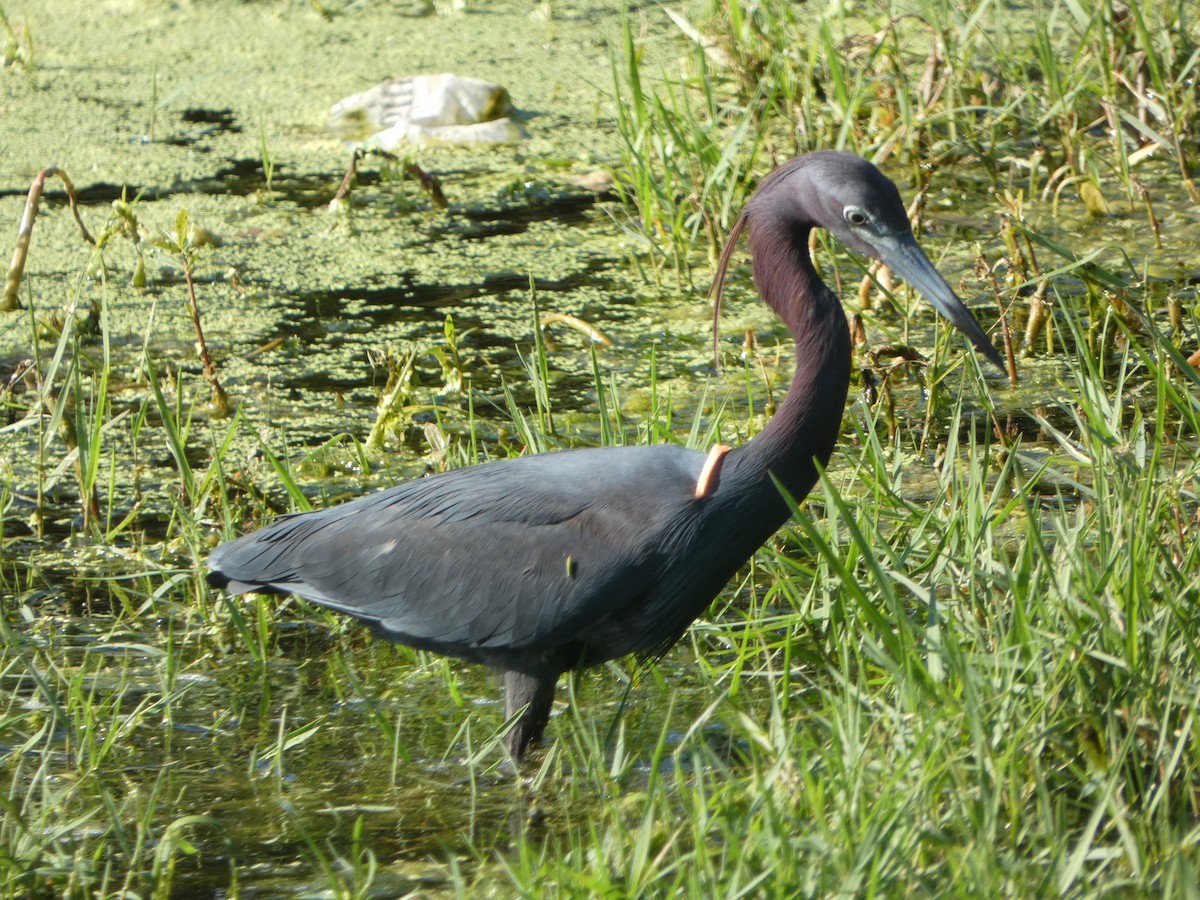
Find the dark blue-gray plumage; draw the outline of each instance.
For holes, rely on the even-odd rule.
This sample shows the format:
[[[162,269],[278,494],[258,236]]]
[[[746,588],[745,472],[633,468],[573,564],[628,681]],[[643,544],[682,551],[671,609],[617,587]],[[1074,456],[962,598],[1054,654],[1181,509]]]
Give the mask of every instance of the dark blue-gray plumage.
[[[505,674],[507,714],[522,712],[505,739],[517,759],[540,737],[550,714],[556,682],[564,672],[634,653],[654,655],[670,647],[734,574],[789,516],[789,509],[773,478],[797,501],[808,493],[834,449],[848,390],[851,352],[847,321],[836,296],[818,277],[809,258],[808,237],[812,227],[825,227],[849,247],[883,262],[917,289],[998,367],[1002,362],[977,323],[915,243],[897,188],[870,163],[852,154],[822,151],[791,160],[764,179],[736,224],[715,278],[718,302],[736,238],[748,229],[754,279],[763,298],[787,325],[797,344],[797,367],[787,396],[762,432],[741,447],[706,454],[669,445],[571,450],[495,462],[430,476],[329,509],[291,516],[216,549],[209,558],[211,584],[231,590],[289,592],[355,617],[389,640],[487,665]]]

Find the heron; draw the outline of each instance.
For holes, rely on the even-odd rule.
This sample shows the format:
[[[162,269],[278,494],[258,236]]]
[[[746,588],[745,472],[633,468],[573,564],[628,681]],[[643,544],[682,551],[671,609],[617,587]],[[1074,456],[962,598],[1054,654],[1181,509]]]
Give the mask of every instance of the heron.
[[[760,433],[736,448],[718,444],[708,453],[671,444],[571,449],[483,463],[424,477],[326,509],[290,515],[214,549],[208,559],[210,585],[235,592],[289,593],[360,620],[386,640],[488,666],[503,676],[508,751],[518,762],[542,735],[551,714],[557,681],[564,673],[633,654],[655,659],[671,647],[750,557],[780,528],[818,480],[836,445],[849,386],[852,356],[847,318],[835,293],[819,278],[809,254],[809,235],[815,227],[825,229],[854,251],[878,259],[916,289],[995,365],[1004,367],[982,328],[917,244],[897,187],[871,163],[851,152],[815,151],[783,163],[761,181],[734,225],[715,272],[716,315],[737,239],[747,232],[753,279],[763,301],[784,321],[796,345],[796,365],[787,394]]]

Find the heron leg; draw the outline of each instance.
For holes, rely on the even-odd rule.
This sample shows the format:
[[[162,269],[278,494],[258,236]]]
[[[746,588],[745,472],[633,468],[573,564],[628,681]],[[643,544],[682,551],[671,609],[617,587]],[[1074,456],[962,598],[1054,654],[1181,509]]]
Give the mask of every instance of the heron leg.
[[[559,672],[552,671],[532,673],[507,669],[504,674],[506,719],[524,710],[504,739],[509,751],[515,759],[521,760],[530,745],[540,739],[550,716]]]

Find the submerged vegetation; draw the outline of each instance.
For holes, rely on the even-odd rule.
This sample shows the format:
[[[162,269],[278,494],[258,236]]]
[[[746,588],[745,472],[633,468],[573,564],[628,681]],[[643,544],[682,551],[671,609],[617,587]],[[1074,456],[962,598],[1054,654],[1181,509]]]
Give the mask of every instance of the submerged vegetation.
[[[455,217],[409,186],[364,182],[377,202],[319,217],[311,193],[332,197],[342,173],[313,189],[260,125],[250,140],[261,160],[221,182],[247,237],[221,252],[202,226],[226,211],[198,192],[108,196],[62,159],[100,236],[83,263],[43,257],[56,243],[23,240],[41,275],[11,286],[21,309],[0,313],[0,804],[0,897],[186,895],[482,896],[1191,895],[1200,881],[1200,412],[1197,199],[1199,33],[1188,4],[1042,1],[1022,16],[1003,3],[805,4],[724,0],[669,13],[654,5],[607,21],[612,98],[600,119],[612,153],[597,160],[509,158],[500,191],[431,158]],[[654,667],[627,663],[574,679],[534,767],[517,778],[504,761],[497,690],[479,670],[372,640],[358,626],[285,597],[226,598],[204,586],[204,559],[215,544],[282,512],[328,503],[436,469],[576,444],[742,441],[760,429],[782,389],[789,346],[754,304],[744,271],[732,286],[721,377],[710,377],[701,301],[715,258],[753,185],[775,162],[815,147],[852,148],[907,182],[922,240],[960,285],[1008,353],[1016,386],[983,375],[956,338],[934,337],[888,275],[816,248],[858,317],[858,393],[824,482],[673,653]],[[419,259],[461,253],[538,221],[531,260],[565,232],[578,249],[566,273],[506,266],[440,280]],[[392,281],[318,282],[322,258],[358,259],[370,233],[406,230]],[[0,7],[7,44],[0,80],[31,78],[54,44],[50,25]],[[616,197],[601,201],[557,187],[556,171],[595,164],[611,170]],[[255,331],[248,311],[282,306],[276,328]],[[615,220],[621,253],[588,249]],[[544,4],[538,26],[551,42],[560,4]],[[368,15],[353,5],[323,8],[321,22]],[[591,134],[592,120],[557,124]]]

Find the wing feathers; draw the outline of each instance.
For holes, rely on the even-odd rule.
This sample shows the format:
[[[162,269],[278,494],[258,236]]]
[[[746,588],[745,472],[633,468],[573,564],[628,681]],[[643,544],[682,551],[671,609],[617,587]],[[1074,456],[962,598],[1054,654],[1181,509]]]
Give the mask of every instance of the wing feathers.
[[[561,452],[478,466],[422,479],[330,509],[288,517],[212,552],[209,565],[229,581],[229,590],[281,589],[362,619],[392,640],[462,656],[483,656],[487,650],[551,647],[572,639],[583,626],[640,596],[654,580],[654,554],[691,498],[705,456],[676,446]]]

